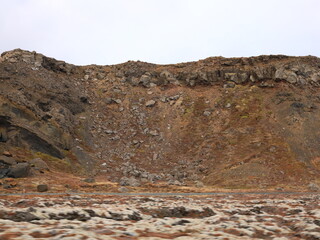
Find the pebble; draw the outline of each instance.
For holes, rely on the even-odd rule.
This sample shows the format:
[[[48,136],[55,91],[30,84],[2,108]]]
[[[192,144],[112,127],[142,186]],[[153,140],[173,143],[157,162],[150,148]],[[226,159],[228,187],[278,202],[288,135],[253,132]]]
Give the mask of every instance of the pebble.
[[[156,103],[156,101],[154,100],[150,100],[146,102],[145,106],[148,107],[153,107]]]

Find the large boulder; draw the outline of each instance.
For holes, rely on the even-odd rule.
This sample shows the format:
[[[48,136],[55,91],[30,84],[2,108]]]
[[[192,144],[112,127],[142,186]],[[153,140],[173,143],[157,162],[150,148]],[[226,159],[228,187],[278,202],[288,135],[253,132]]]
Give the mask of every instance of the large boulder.
[[[5,156],[0,156],[0,162],[7,165],[13,165],[17,164],[16,160],[14,158]]]
[[[7,172],[7,177],[17,178],[21,178],[26,177],[29,175],[30,169],[30,165],[27,163],[19,163],[10,168],[8,174]]]
[[[49,190],[47,189],[49,189],[47,184],[39,184],[37,187],[37,191],[40,192],[45,192]]]
[[[119,183],[121,186],[125,186],[138,187],[141,185],[140,182],[140,181],[133,177],[127,178],[128,177],[125,177],[121,178]]]
[[[0,168],[0,179],[3,178],[5,178],[6,177],[8,172],[9,172],[9,169],[7,168]]]
[[[49,171],[49,167],[48,167],[47,163],[40,158],[34,158],[36,159],[32,159],[30,162],[31,167],[35,167],[33,168],[40,171]]]

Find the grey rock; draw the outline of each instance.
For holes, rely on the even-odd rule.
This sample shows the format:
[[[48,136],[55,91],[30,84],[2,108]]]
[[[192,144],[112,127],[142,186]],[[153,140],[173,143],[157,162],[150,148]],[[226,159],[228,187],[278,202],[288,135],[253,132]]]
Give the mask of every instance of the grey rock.
[[[158,155],[159,154],[155,153],[153,155],[153,159],[152,157],[153,161],[154,161],[158,159]]]
[[[297,83],[298,79],[297,75],[293,72],[289,70],[285,69],[285,67],[281,68],[278,68],[275,73],[275,79],[278,80],[284,80],[292,84],[293,84]]]
[[[207,111],[204,111],[203,115],[206,116],[210,116],[211,115],[211,111],[205,110]]]
[[[184,185],[179,181],[177,180],[170,180],[166,183],[169,185],[173,185],[180,186]]]
[[[188,220],[183,219],[181,220],[180,220],[172,224],[174,226],[180,225],[184,225],[188,223],[190,223],[190,221]]]
[[[42,171],[44,170],[49,171],[49,168],[46,162],[40,158],[35,158],[37,159],[32,159],[30,162],[31,167],[33,167],[37,170]]]
[[[224,85],[226,89],[227,88],[234,88],[236,85],[234,82],[230,81],[228,82]]]
[[[123,177],[122,179],[121,177],[119,184],[122,186],[127,186],[136,187],[140,186],[140,181],[133,177],[127,178],[128,177]]]
[[[164,96],[160,98],[160,101],[164,103],[166,103],[168,101],[167,97]]]
[[[205,186],[204,185],[203,182],[199,181],[195,181],[195,185],[197,188],[201,188]]]
[[[152,174],[148,174],[147,179],[151,182],[153,182],[161,179],[161,176],[156,174],[150,173]]]
[[[106,132],[104,133],[109,134],[115,134],[117,132],[109,129],[108,129],[104,131]]]
[[[151,107],[155,106],[156,102],[155,100],[150,100],[146,102],[145,106],[147,107]]]
[[[230,72],[232,73],[225,73],[225,79],[230,81],[231,82],[239,83],[243,83],[247,81],[249,77],[247,73],[243,72],[243,73]]]
[[[259,84],[259,87],[264,88],[273,88],[274,86],[274,84],[269,82],[263,82]]]
[[[314,183],[310,183],[308,186],[309,190],[312,191],[320,191],[320,186],[318,184]]]
[[[0,168],[0,179],[6,177],[9,171],[9,169],[7,168]]]
[[[171,96],[167,98],[171,101],[175,101],[179,99],[180,97],[180,95],[173,95],[175,96]]]
[[[153,136],[158,136],[159,134],[157,130],[152,130],[148,132],[150,133],[149,134]]]
[[[115,99],[114,102],[118,104],[121,104],[122,102],[122,100],[120,99]]]
[[[6,129],[2,128],[0,128],[0,142],[7,142],[8,140],[8,135]]]
[[[30,212],[26,212],[16,211],[14,214],[8,215],[4,218],[15,222],[30,222],[34,220],[40,220],[39,217],[38,217],[31,213]]]
[[[127,192],[131,191],[127,188],[122,186],[123,187],[119,187],[118,190],[120,192]]]
[[[18,163],[9,169],[9,171],[7,175],[8,177],[19,178],[27,177],[29,175],[30,169],[30,165],[27,163]]]
[[[17,164],[16,160],[14,158],[5,156],[0,156],[0,163],[3,163],[7,165],[13,165]]]
[[[40,192],[44,192],[48,191],[48,185],[46,184],[39,184],[37,187],[37,191]]]
[[[96,182],[95,181],[95,179],[93,178],[87,178],[83,180],[83,182],[92,183]]]
[[[112,98],[105,98],[104,101],[106,104],[112,104],[114,102]]]
[[[149,87],[150,85],[151,77],[149,73],[145,73],[147,74],[142,75],[139,82],[142,83],[143,86],[145,87]]]

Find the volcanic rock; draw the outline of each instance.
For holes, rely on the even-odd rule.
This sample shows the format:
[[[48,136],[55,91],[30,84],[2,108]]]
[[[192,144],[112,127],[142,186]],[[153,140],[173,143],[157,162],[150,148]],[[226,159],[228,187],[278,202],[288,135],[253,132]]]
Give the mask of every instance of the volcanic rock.
[[[39,184],[37,187],[37,191],[40,192],[44,192],[48,191],[48,185],[46,184]]]
[[[47,163],[40,158],[37,158],[33,159],[29,162],[32,168],[33,167],[37,170],[42,171],[46,170],[44,171],[49,171],[49,167],[48,167]]]
[[[17,164],[16,160],[14,158],[5,156],[0,156],[0,162],[5,164],[8,165],[13,165]]]
[[[150,100],[146,102],[145,106],[148,107],[153,107],[156,103],[156,101],[152,100]]]
[[[16,178],[20,178],[27,177],[29,175],[30,169],[30,165],[27,163],[19,163],[10,168],[8,173],[7,174],[8,177]]]

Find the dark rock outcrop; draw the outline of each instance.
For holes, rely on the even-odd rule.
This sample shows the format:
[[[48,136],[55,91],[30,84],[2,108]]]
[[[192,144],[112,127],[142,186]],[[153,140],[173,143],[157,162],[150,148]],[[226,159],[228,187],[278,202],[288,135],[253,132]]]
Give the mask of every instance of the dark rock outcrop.
[[[7,174],[8,177],[17,178],[27,177],[29,175],[30,169],[30,165],[27,163],[19,163],[10,168],[8,173]]]

